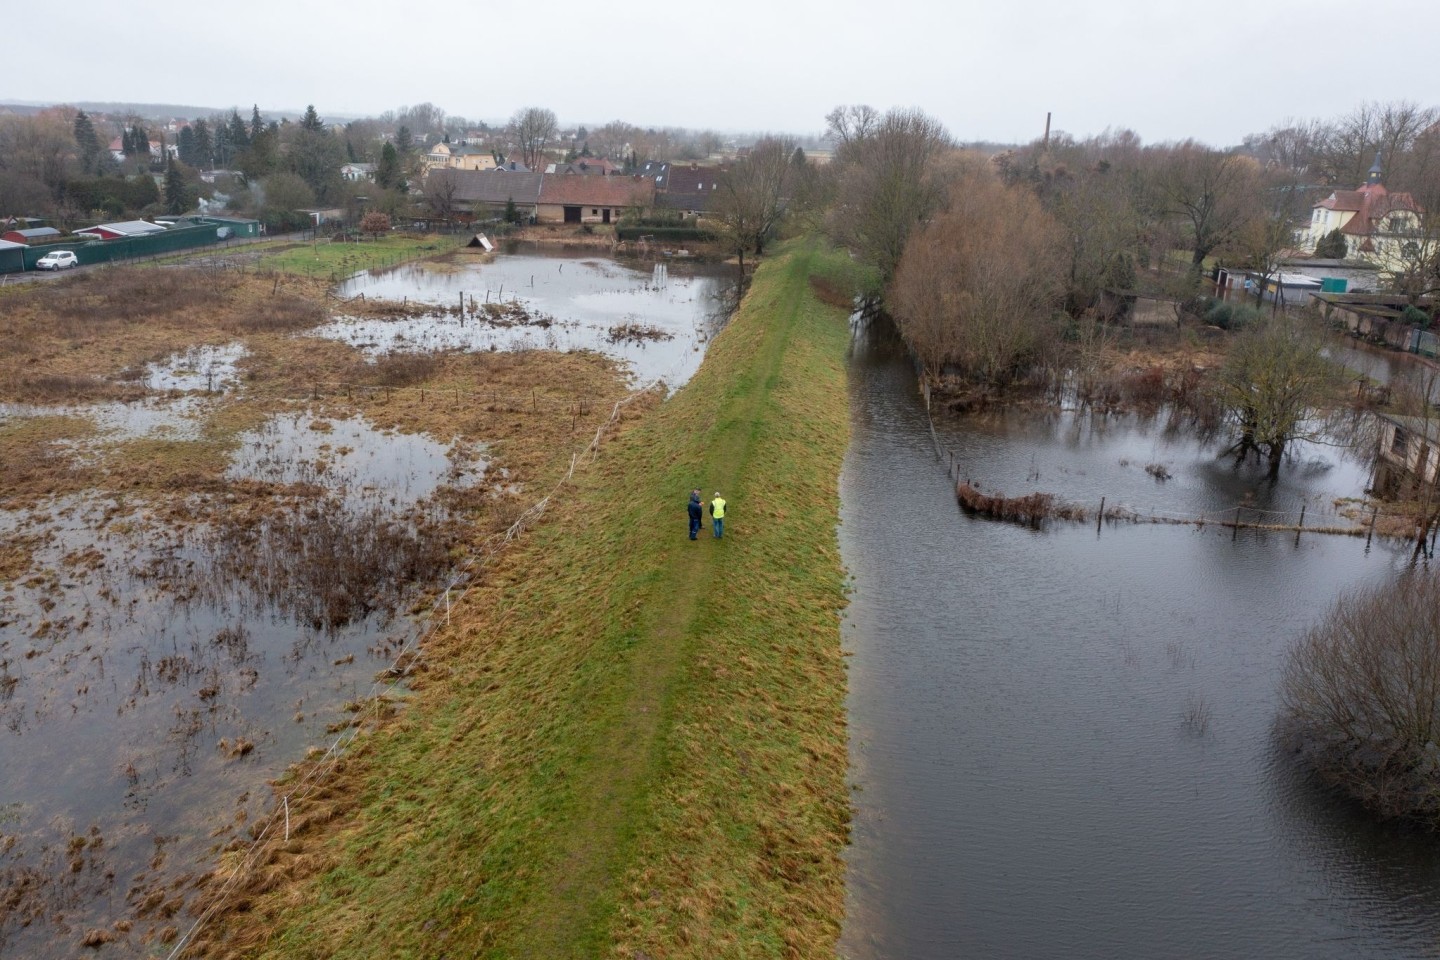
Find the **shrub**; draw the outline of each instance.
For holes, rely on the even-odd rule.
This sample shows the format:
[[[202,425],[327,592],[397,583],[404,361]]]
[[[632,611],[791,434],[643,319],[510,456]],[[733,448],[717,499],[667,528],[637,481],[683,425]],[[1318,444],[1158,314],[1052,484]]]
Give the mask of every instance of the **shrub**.
[[[361,221],[360,228],[362,232],[377,236],[391,231],[391,219],[387,213],[373,211],[365,214]]]
[[[1283,672],[1281,729],[1291,744],[1326,781],[1340,787],[1380,816],[1417,818],[1440,827],[1440,638],[1440,577],[1418,571],[1390,583],[1357,590],[1341,597],[1322,620],[1302,637],[1291,650]]]
[[[1426,311],[1414,305],[1407,305],[1402,312],[1402,320],[1409,324],[1423,328],[1428,328],[1431,322],[1431,317]]]
[[[717,238],[713,232],[695,227],[671,226],[662,227],[646,226],[621,226],[616,229],[616,236],[622,240],[634,240],[646,235],[660,242],[677,241],[711,241]]]
[[[1233,307],[1223,301],[1215,301],[1204,311],[1203,318],[1206,323],[1225,329],[1229,329],[1233,312]]]
[[[1346,238],[1338,227],[1323,236],[1317,241],[1314,253],[1315,257],[1323,259],[1342,259],[1347,255],[1348,247]]]
[[[1254,323],[1261,317],[1261,311],[1253,305],[1240,303],[1234,304],[1214,299],[1203,311],[1202,316],[1206,323],[1228,330],[1238,330]]]

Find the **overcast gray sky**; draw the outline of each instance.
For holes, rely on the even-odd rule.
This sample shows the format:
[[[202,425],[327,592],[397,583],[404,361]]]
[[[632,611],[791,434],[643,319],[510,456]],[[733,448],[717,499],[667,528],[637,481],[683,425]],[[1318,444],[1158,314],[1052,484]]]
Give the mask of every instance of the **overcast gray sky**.
[[[1053,111],[1055,127],[1081,136],[1127,126],[1148,142],[1192,137],[1222,146],[1290,117],[1334,117],[1367,100],[1407,100],[1440,105],[1440,76],[1428,52],[1440,30],[1440,4],[1430,0],[1210,0],[1204,4],[1169,0],[1002,0],[988,3],[903,0],[725,0],[713,3],[576,0],[346,0],[241,0],[206,4],[169,0],[69,0],[57,6],[6,0],[6,62],[0,100],[119,101],[294,109],[313,103],[321,114],[364,115],[424,101],[472,119],[503,119],[523,105],[549,106],[564,124],[625,120],[643,125],[805,133],[822,129],[824,113],[841,103],[920,107],[940,119],[961,140],[1027,141],[1042,133],[1046,111]]]

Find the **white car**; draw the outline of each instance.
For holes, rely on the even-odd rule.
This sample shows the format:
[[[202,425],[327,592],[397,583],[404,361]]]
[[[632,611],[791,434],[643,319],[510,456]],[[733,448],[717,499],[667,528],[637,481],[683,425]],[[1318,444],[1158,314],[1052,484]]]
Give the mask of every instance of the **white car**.
[[[72,268],[78,266],[78,257],[73,251],[65,250],[58,250],[47,253],[36,262],[37,269],[44,270],[58,270]]]

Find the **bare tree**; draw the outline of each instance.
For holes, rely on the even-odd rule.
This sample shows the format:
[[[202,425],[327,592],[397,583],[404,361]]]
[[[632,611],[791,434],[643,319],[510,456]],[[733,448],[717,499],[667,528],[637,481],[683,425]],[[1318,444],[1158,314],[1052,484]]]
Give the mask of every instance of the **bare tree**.
[[[1215,383],[1215,396],[1236,436],[1232,451],[1241,459],[1254,452],[1267,458],[1270,479],[1276,479],[1288,444],[1297,439],[1319,439],[1327,435],[1326,424],[1316,413],[1335,389],[1337,370],[1322,353],[1323,341],[1302,317],[1279,313],[1237,336]]]
[[[527,107],[516,112],[510,119],[510,131],[520,149],[525,165],[533,170],[537,169],[548,145],[558,134],[558,122],[555,114],[551,110],[535,107]]]
[[[1011,382],[1044,345],[1063,289],[1064,261],[1062,231],[1029,190],[1001,184],[996,176],[977,163],[960,175],[950,191],[949,206],[918,231],[907,246],[892,285],[890,299],[901,331],[922,363],[927,379],[938,381],[944,368],[954,366],[968,379],[999,388]]]
[[[1291,650],[1284,669],[1281,689],[1283,708],[1281,727],[1295,747],[1326,780],[1341,787],[1381,816],[1416,817],[1433,826],[1440,825],[1440,645],[1440,577],[1418,569],[1391,582],[1354,590],[1339,599],[1318,625],[1309,630]]]
[[[456,214],[456,199],[459,187],[460,171],[447,168],[432,170],[425,178],[423,190],[426,203],[436,218],[448,223]]]
[[[744,269],[744,257],[747,249],[761,255],[765,243],[779,222],[793,177],[792,159],[797,146],[792,138],[765,138],[755,144],[747,158],[734,164],[719,178],[710,216],[719,226],[730,247],[738,255],[742,274]]]
[[[943,125],[918,110],[890,110],[861,138],[853,139],[844,154],[837,187],[837,201],[830,218],[831,231],[866,260],[878,267],[885,278],[893,277],[911,232],[938,208],[944,196],[944,182],[936,163],[953,145]]]
[[[1184,226],[1193,270],[1197,271],[1207,256],[1235,238],[1255,213],[1259,199],[1259,166],[1253,159],[1240,154],[1218,151],[1193,141],[1187,141],[1167,147],[1154,148],[1150,178],[1154,201],[1160,214],[1175,219]]]
[[[614,120],[590,132],[588,139],[592,152],[599,156],[623,161],[628,158],[629,149],[637,138],[640,132],[638,128],[621,120]]]
[[[1127,131],[1075,143],[1063,134],[1053,136],[1049,144],[1038,142],[1004,156],[998,165],[1006,182],[1031,188],[1063,229],[1068,262],[1068,288],[1065,301],[1067,311],[1077,316],[1096,305],[1104,288],[1133,289],[1140,233],[1135,171],[1139,140]]]
[[[1262,279],[1255,291],[1257,306],[1263,303],[1264,293],[1270,279],[1280,273],[1281,259],[1294,246],[1297,233],[1309,208],[1310,191],[1298,180],[1296,172],[1287,168],[1276,166],[1260,174],[1260,189],[1255,195],[1257,204],[1252,216],[1242,223],[1231,245],[1246,267],[1258,273]]]
[[[843,105],[836,107],[826,115],[826,138],[834,143],[837,153],[845,151],[867,138],[874,133],[881,120],[881,113],[869,105]]]

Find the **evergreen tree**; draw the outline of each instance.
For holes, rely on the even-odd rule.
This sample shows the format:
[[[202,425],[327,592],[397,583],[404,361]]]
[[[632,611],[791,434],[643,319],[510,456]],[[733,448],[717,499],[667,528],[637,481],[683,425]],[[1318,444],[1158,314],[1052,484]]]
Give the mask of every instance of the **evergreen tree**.
[[[140,174],[127,180],[127,201],[131,208],[138,211],[160,201],[160,193],[153,177],[148,174]]]
[[[147,132],[139,123],[131,125],[128,146],[125,150],[128,157],[137,155],[148,158],[149,154],[149,136]]]
[[[383,146],[376,172],[376,180],[379,185],[387,189],[396,185],[401,175],[400,164],[398,154],[394,144],[387,142]]]
[[[188,187],[183,173],[178,164],[172,160],[167,162],[167,168],[165,178],[165,209],[168,214],[180,214],[185,212],[190,204]]]
[[[352,141],[347,138],[345,142],[347,158],[349,163],[355,163],[359,161]]]
[[[190,126],[184,126],[179,132],[177,139],[177,150],[180,161],[191,166],[198,166],[195,156],[195,140],[193,130]]]
[[[231,139],[232,132],[228,124],[217,123],[213,139],[212,154],[214,164],[218,167],[224,169],[231,169],[237,150]]]
[[[266,129],[256,103],[252,108],[252,117],[250,122],[249,137],[251,143]]]
[[[228,132],[230,141],[236,150],[242,149],[250,143],[251,135],[245,123],[236,110],[232,110],[228,123]]]
[[[84,172],[88,174],[100,173],[101,163],[101,145],[92,122],[83,110],[77,113],[74,122],[74,134],[79,150]]]
[[[308,106],[300,122],[302,129],[315,133],[323,132],[325,128],[324,124],[312,104]]]
[[[209,127],[205,120],[201,118],[196,120],[193,126],[194,152],[196,160],[193,165],[199,167],[209,167],[213,165],[213,145]]]
[[[414,147],[414,139],[408,127],[403,125],[397,130],[394,141],[397,150],[402,157],[407,157],[413,153]]]
[[[1337,228],[1324,235],[1317,243],[1314,252],[1315,257],[1323,259],[1342,259],[1347,255],[1348,249],[1347,237]]]

